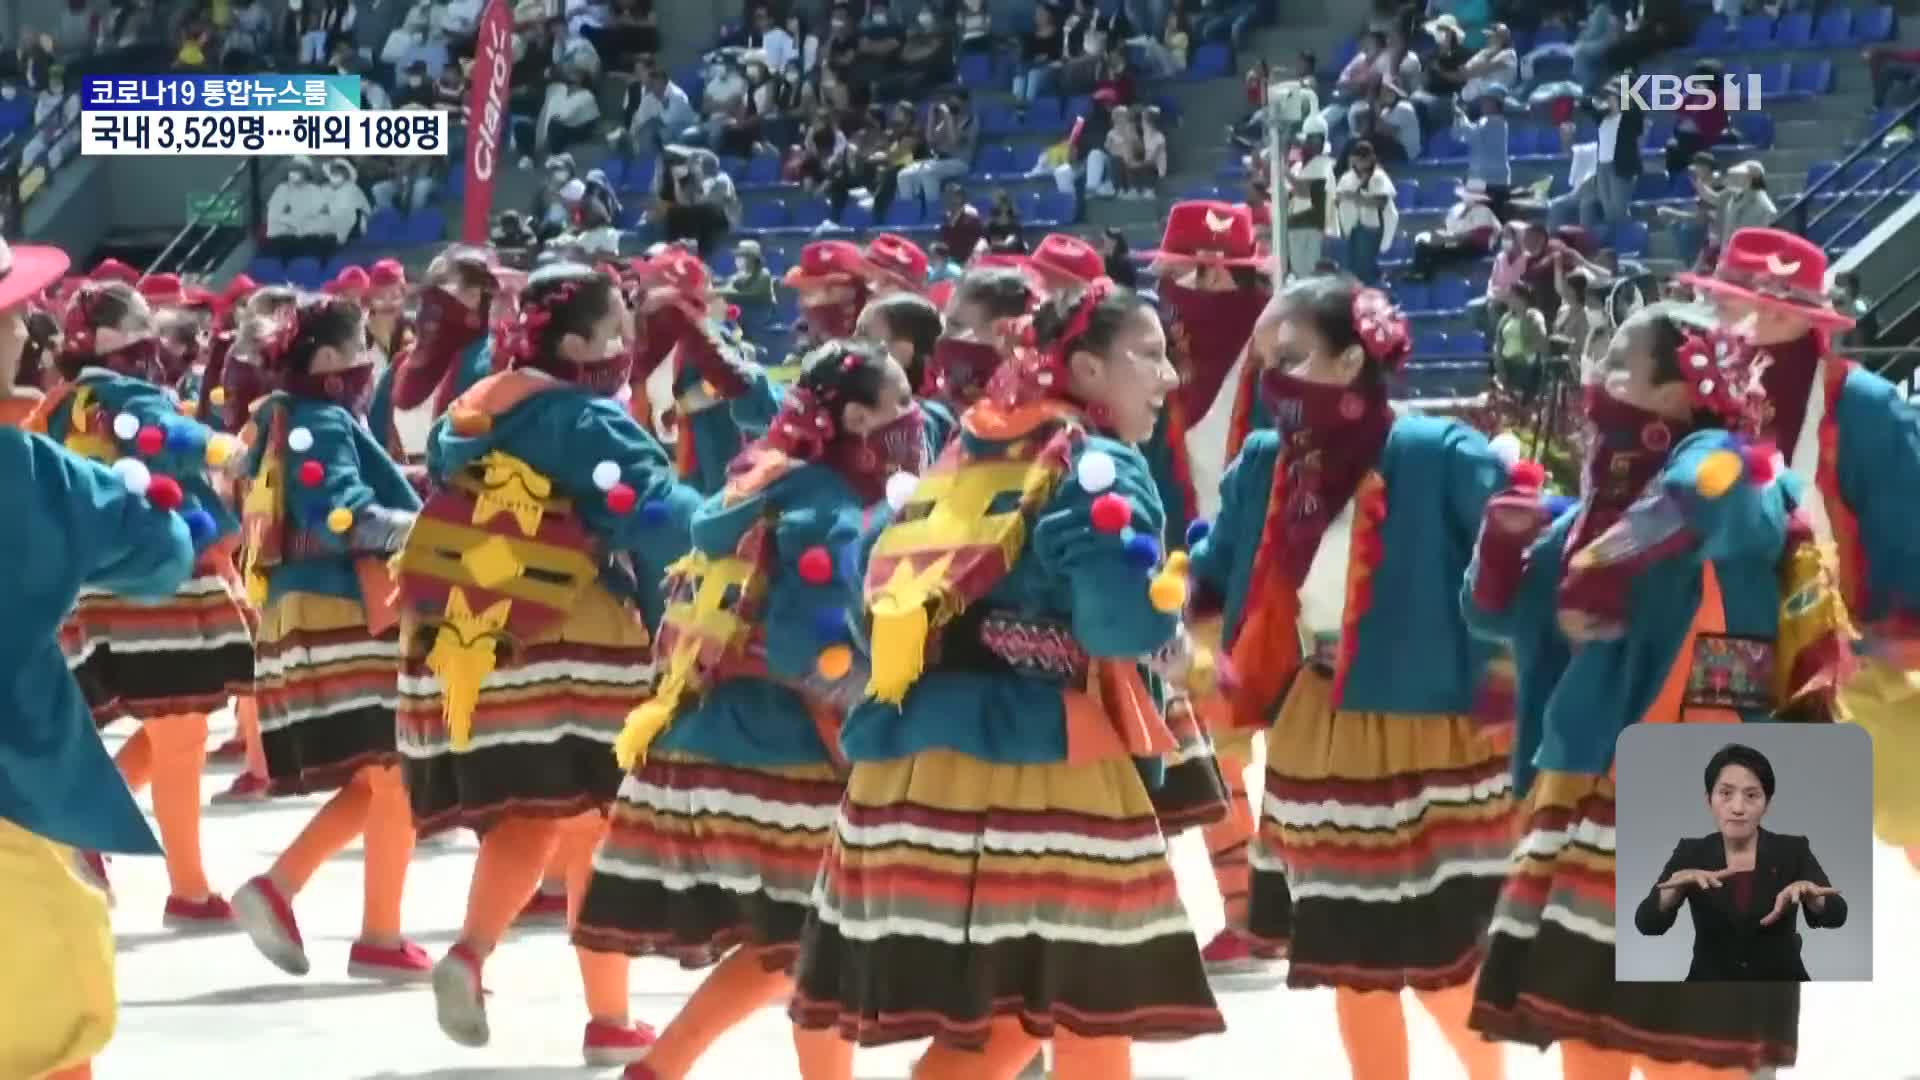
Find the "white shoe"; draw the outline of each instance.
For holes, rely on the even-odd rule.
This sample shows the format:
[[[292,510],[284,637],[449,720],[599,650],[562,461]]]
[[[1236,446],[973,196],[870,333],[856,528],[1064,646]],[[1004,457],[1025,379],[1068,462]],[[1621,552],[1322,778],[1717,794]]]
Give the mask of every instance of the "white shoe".
[[[487,1046],[490,1036],[478,966],[463,946],[456,946],[433,967],[432,982],[438,1023],[444,1033],[459,1045],[476,1048]]]

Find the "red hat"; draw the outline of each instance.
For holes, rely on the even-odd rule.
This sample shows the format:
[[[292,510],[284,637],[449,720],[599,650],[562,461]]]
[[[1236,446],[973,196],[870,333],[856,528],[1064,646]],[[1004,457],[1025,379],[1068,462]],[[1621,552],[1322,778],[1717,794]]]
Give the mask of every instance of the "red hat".
[[[403,287],[406,283],[405,269],[399,261],[390,258],[376,261],[370,269],[370,283],[372,288],[384,288],[398,285]]]
[[[220,305],[220,298],[213,292],[200,285],[188,285],[183,288],[182,295],[182,306],[194,308],[217,309]]]
[[[684,295],[705,301],[709,283],[707,268],[698,256],[676,245],[667,248],[648,261],[643,276],[648,286],[670,288]]]
[[[789,287],[798,288],[843,283],[851,280],[860,274],[864,256],[858,245],[837,239],[811,242],[802,248],[798,264],[788,270],[784,277],[784,283]]]
[[[113,258],[107,258],[97,265],[89,276],[93,281],[110,281],[133,285],[140,281],[140,274],[132,266]]]
[[[1855,320],[1833,309],[1826,293],[1827,258],[1820,246],[1791,233],[1769,228],[1742,228],[1733,233],[1724,247],[1713,276],[1685,273],[1677,275],[1675,280],[1716,296],[1741,300],[1792,313],[1824,328],[1842,330],[1853,327]]]
[[[363,296],[371,287],[371,280],[366,270],[357,266],[350,266],[345,268],[332,280],[323,285],[322,291],[329,295],[345,295],[349,297]]]
[[[1251,267],[1261,264],[1251,213],[1249,207],[1217,201],[1194,200],[1177,203],[1171,209],[1160,248],[1150,253],[1157,269],[1173,269],[1202,264],[1235,267]]]
[[[1041,276],[1053,282],[1084,286],[1105,275],[1105,259],[1092,245],[1077,237],[1065,234],[1054,233],[1043,237],[1028,261]]]
[[[944,312],[950,302],[957,285],[957,280],[949,278],[935,283],[929,288],[927,295],[928,300],[937,308]]]
[[[184,298],[182,282],[178,274],[162,273],[150,275],[138,281],[138,289],[142,296],[151,304],[157,306],[172,306],[181,304]],[[100,280],[97,271],[95,280]]]
[[[61,278],[70,266],[70,257],[60,248],[41,245],[11,247],[0,238],[0,311],[8,310],[32,299]]]
[[[925,292],[927,284],[929,261],[927,255],[916,243],[895,234],[883,233],[876,236],[868,243],[861,267],[862,276],[898,286],[917,293]]]
[[[241,273],[234,276],[220,295],[221,302],[229,307],[243,301],[261,286],[247,274]]]

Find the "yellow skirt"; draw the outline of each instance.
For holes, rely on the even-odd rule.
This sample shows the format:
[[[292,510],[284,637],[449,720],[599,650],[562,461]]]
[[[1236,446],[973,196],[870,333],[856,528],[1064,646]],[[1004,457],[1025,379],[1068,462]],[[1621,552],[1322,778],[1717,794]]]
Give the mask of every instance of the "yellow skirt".
[[[105,898],[73,874],[70,850],[0,819],[0,914],[0,1013],[0,1078],[37,1078],[90,1061],[107,1045],[115,1026],[114,941]]]
[[[1920,785],[1913,781],[1920,764],[1920,672],[1903,672],[1879,660],[1865,659],[1860,670],[1839,692],[1844,717],[1867,730],[1873,742],[1875,831],[1886,843],[1906,847],[1920,846]]]

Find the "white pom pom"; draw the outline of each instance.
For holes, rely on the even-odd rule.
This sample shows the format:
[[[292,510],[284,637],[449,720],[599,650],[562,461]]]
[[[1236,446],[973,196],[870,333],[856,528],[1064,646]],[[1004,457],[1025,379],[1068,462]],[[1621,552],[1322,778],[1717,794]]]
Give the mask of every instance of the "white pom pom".
[[[596,488],[602,491],[609,491],[621,482],[622,476],[622,471],[619,465],[612,461],[602,461],[595,466],[592,472],[592,480]]]
[[[287,437],[288,447],[296,453],[304,453],[312,448],[314,439],[310,430],[302,427],[291,430]]]
[[[1118,469],[1113,458],[1103,451],[1093,450],[1082,455],[1076,466],[1076,476],[1081,487],[1090,494],[1097,494],[1105,491],[1115,483]]]
[[[1522,457],[1522,445],[1518,437],[1510,432],[1503,432],[1490,439],[1490,448],[1493,454],[1510,470]]]
[[[119,477],[126,488],[134,495],[144,497],[148,490],[152,479],[151,472],[145,464],[135,458],[122,458],[114,463],[111,470]]]
[[[909,472],[897,472],[888,478],[885,489],[887,500],[890,506],[896,513],[904,509],[911,499],[919,482],[919,477]]]
[[[134,415],[128,412],[122,412],[115,416],[112,426],[113,432],[120,440],[131,441],[137,436],[141,428],[140,420]]]

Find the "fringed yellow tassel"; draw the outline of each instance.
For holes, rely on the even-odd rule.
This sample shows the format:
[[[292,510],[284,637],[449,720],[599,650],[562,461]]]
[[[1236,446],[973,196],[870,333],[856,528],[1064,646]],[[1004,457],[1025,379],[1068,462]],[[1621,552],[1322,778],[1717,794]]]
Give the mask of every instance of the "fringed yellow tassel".
[[[245,584],[248,604],[257,612],[265,609],[269,597],[269,584],[267,578],[256,569],[250,567],[245,577]]]
[[[678,710],[682,698],[691,684],[698,650],[695,644],[683,644],[673,653],[667,673],[653,697],[629,712],[614,748],[616,760],[623,770],[630,770],[645,761],[649,747],[670,725]]]
[[[472,717],[484,679],[493,671],[497,661],[495,636],[506,624],[511,600],[502,600],[477,614],[472,611],[463,590],[455,586],[450,593],[444,622],[439,629],[425,662],[443,684],[443,716],[448,726],[450,746],[458,753],[470,745]]]
[[[1813,693],[1834,691],[1844,671],[1831,669],[1833,665],[1844,665],[1852,643],[1859,638],[1837,586],[1836,551],[1810,542],[1795,546],[1783,569],[1781,610],[1776,640],[1775,689],[1777,701],[1788,704]],[[1801,657],[1810,651],[1828,653],[1822,672],[1804,685],[1793,685],[1794,671]]]
[[[930,614],[923,597],[905,597],[888,592],[876,599],[870,608],[872,653],[869,693],[875,698],[897,706],[903,703],[907,693],[923,672],[928,638],[930,633]]]

